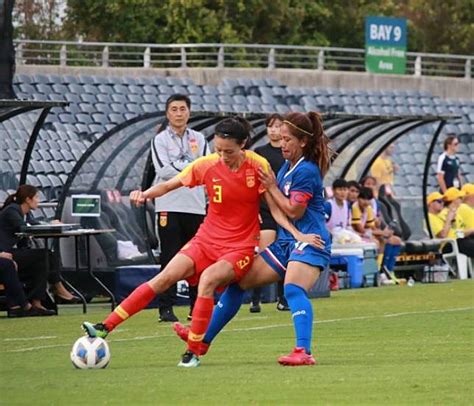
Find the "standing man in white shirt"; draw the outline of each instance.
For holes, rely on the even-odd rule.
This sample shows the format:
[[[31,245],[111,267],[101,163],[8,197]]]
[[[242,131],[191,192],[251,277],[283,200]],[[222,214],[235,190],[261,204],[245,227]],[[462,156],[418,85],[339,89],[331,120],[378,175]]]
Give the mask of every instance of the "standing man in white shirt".
[[[209,148],[203,134],[188,128],[187,124],[190,116],[191,102],[188,96],[180,94],[173,94],[166,101],[166,114],[169,124],[156,135],[152,141],[152,157],[156,174],[155,183],[167,181],[175,176],[194,160],[209,153]],[[205,216],[206,210],[205,193],[203,187],[196,187],[192,189],[182,187],[155,200],[155,209],[161,249],[160,259],[161,269],[164,269],[167,264],[175,255],[196,233]],[[179,321],[172,310],[175,303],[177,286],[174,285],[164,293],[158,296],[159,322],[174,322]],[[194,290],[190,288],[191,315],[196,295]]]

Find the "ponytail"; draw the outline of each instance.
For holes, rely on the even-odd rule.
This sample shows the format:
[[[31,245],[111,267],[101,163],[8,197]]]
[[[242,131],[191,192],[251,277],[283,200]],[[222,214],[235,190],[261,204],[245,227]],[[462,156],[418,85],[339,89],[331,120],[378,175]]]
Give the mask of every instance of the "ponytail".
[[[313,160],[318,164],[323,178],[329,169],[331,161],[331,157],[333,153],[329,146],[329,139],[325,133],[323,127],[322,117],[319,113],[311,111],[307,114],[313,125],[313,136],[308,144],[305,148],[308,154],[311,154],[314,158]]]
[[[16,200],[16,194],[17,194],[16,192],[8,196],[6,200],[5,200],[3,205],[1,209],[0,210],[6,209],[5,208]]]

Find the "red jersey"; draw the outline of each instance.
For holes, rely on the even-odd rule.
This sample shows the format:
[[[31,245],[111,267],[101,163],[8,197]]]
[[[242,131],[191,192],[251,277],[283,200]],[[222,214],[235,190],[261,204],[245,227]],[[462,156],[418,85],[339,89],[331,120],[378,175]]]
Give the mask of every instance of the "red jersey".
[[[216,153],[197,159],[182,171],[178,176],[184,186],[192,187],[200,185],[205,185],[209,199],[209,206],[207,215],[195,236],[203,241],[229,248],[236,248],[258,245],[258,240],[260,228],[258,216],[260,201],[260,196],[264,189],[258,178],[258,169],[262,167],[265,172],[269,172],[269,164],[267,160],[254,152],[246,150],[244,162],[236,172],[231,171],[221,160]]]

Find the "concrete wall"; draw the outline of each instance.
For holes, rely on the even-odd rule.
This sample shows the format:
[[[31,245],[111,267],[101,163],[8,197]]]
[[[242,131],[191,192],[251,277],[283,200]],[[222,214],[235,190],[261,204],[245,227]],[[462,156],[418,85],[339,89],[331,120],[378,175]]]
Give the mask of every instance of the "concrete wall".
[[[19,65],[16,73],[35,74],[48,74],[71,75],[86,74],[121,76],[148,76],[157,75],[183,77],[191,77],[198,84],[219,84],[223,78],[273,78],[287,85],[294,86],[312,86],[370,90],[379,89],[396,89],[419,90],[427,91],[436,96],[444,98],[457,98],[474,100],[474,80],[461,78],[419,77],[404,75],[379,75],[364,73],[357,73],[333,71],[325,71],[321,72],[312,70],[286,69],[230,68],[174,68],[170,69],[120,68],[70,67],[49,66]]]

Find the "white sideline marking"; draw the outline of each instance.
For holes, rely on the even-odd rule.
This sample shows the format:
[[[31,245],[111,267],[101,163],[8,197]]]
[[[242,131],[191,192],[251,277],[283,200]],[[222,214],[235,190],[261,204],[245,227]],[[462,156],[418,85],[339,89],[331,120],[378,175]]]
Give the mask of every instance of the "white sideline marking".
[[[361,316],[346,318],[331,319],[315,321],[313,324],[317,324],[365,320],[381,318],[396,317],[423,314],[442,313],[466,311],[473,310],[474,307],[464,307],[460,308],[456,308],[421,311],[407,312],[385,314],[381,315]],[[279,324],[246,328],[228,329],[221,330],[223,332],[232,332],[251,331],[285,327],[294,325],[290,323]],[[137,336],[136,337],[119,339],[107,340],[110,342],[124,342],[144,340],[165,337],[171,337],[176,336],[173,334],[167,334],[163,335]],[[41,349],[45,349],[70,346],[70,344],[56,344],[54,345],[49,345],[29,347],[5,351],[8,353],[12,353],[33,351]]]
[[[37,340],[41,340],[54,339],[58,337],[56,336],[38,336],[36,337],[32,337],[14,338],[6,338],[2,340],[5,341],[9,341],[7,342],[18,341],[24,341]]]

